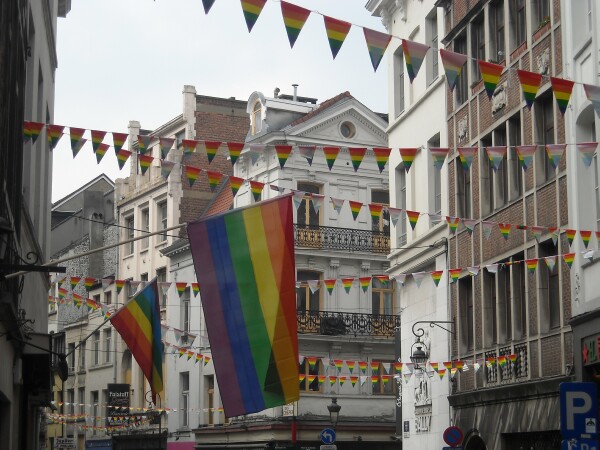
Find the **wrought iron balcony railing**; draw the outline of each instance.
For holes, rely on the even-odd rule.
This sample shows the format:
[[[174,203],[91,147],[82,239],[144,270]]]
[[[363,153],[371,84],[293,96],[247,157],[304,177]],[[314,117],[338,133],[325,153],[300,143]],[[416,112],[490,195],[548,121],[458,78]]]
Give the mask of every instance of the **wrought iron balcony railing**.
[[[368,252],[382,254],[388,254],[390,250],[390,238],[388,233],[382,231],[368,230],[362,230],[334,227],[294,224],[294,238],[296,246],[302,248],[310,248],[328,250],[335,250],[355,252]]]
[[[393,337],[395,333],[395,329],[400,326],[400,317],[395,315],[381,315],[324,311],[311,311],[297,310],[297,325],[299,334],[341,335],[356,336]]]

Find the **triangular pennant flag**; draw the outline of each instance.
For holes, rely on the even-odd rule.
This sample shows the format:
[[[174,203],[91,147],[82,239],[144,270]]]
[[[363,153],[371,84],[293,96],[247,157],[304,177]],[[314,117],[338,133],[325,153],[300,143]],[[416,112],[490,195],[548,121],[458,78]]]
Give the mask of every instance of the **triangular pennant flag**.
[[[460,268],[455,268],[453,269],[449,269],[448,272],[452,283],[456,282],[460,278],[462,271],[462,269]]]
[[[396,226],[398,221],[400,218],[402,211],[402,209],[397,208],[387,207],[388,212],[390,216],[390,219],[393,225]]]
[[[102,288],[104,290],[105,290],[115,281],[111,278],[103,278],[102,280],[101,278]]]
[[[457,150],[458,151],[460,160],[464,169],[469,171],[473,160],[478,150],[478,147],[474,147],[458,147]]]
[[[199,283],[195,282],[193,282],[192,284],[191,282],[192,291],[194,295],[194,296],[198,296],[199,292]]]
[[[120,170],[122,170],[125,164],[128,160],[131,155],[131,151],[126,150],[124,149],[120,149],[117,153],[117,160],[119,167]]]
[[[267,0],[241,0],[241,4],[244,16],[249,32],[251,31],[261,13],[264,6]]]
[[[556,246],[560,231],[560,229],[556,228],[548,228],[549,233],[550,232],[553,242],[554,246]]]
[[[339,153],[340,149],[339,147],[334,147],[324,146],[322,149],[325,156],[326,162],[329,169],[331,171],[334,163],[336,160]]]
[[[485,89],[489,99],[491,99],[499,82],[502,73],[505,67],[500,65],[480,60],[478,62]]]
[[[216,0],[202,0],[203,5],[205,12],[205,14],[209,14],[208,13]]]
[[[83,146],[87,143],[87,139],[83,138],[82,139],[78,141],[74,146],[72,142],[72,148],[73,158],[75,158]]]
[[[287,161],[292,151],[292,146],[290,145],[275,145],[275,148],[278,160],[280,164],[280,166],[283,170],[285,164]]]
[[[590,240],[592,231],[588,230],[580,230],[579,232],[585,247],[587,250]]]
[[[379,223],[383,209],[383,205],[377,204],[370,204],[368,205],[373,224],[375,224]]]
[[[201,169],[196,167],[186,165],[185,168],[185,174],[188,180],[190,187],[192,187],[195,182],[198,178],[201,171]]]
[[[440,281],[443,274],[443,270],[438,270],[440,271],[434,271],[430,272],[431,274],[431,276],[436,287],[438,287]]]
[[[98,280],[96,278],[90,277],[85,277],[84,280],[84,286],[87,292],[89,293],[91,289],[95,286],[94,285],[98,283]]]
[[[484,237],[485,237],[487,241],[491,235],[492,229],[495,224],[494,222],[487,221],[483,221],[482,224],[482,229]]]
[[[406,372],[408,373],[404,373],[403,376],[406,385],[407,384],[409,383],[412,376],[413,375],[412,372]]]
[[[210,362],[211,358],[211,357],[205,355],[204,358],[204,366],[205,366]]]
[[[594,250],[585,250],[581,252],[585,260],[592,261],[594,256],[595,252]]]
[[[168,161],[164,159],[160,161],[161,169],[161,176],[166,180],[169,176],[175,164],[174,162]]]
[[[519,161],[520,161],[522,166],[525,171],[531,166],[537,146],[535,145],[525,145],[523,146],[516,146]]]
[[[231,161],[231,163],[233,166],[239,157],[244,146],[244,143],[232,142],[227,142],[227,145]]]
[[[380,173],[382,173],[385,168],[385,166],[389,159],[389,156],[391,152],[391,148],[372,148],[373,154],[374,152],[375,159],[379,169]]]
[[[401,286],[404,286],[406,280],[407,274],[397,274],[399,275],[395,275],[394,278],[397,281],[395,282]]]
[[[338,379],[340,386],[343,386],[347,378],[346,376],[339,376]]]
[[[44,128],[45,124],[40,122],[28,122],[29,125],[28,128],[30,136],[31,136],[32,144],[34,144],[41,133],[41,130]]]
[[[305,191],[301,191],[293,190],[293,194],[292,198],[294,205],[296,209],[297,210],[304,200],[305,195]]]
[[[528,271],[532,274],[534,273],[538,266],[538,259],[536,258],[532,259],[526,259],[525,261]]]
[[[251,190],[254,200],[257,201],[257,202],[261,200],[262,193],[265,183],[262,183],[257,181],[249,180]]]
[[[462,372],[464,365],[463,361],[456,361],[455,364],[456,369]],[[468,368],[467,369],[468,371]]]
[[[549,271],[552,272],[554,271],[554,266],[555,268],[557,256],[555,255],[551,256],[549,256],[544,258],[544,259]]]
[[[450,233],[453,235],[456,233],[458,226],[460,222],[460,218],[458,217],[454,217],[446,216],[446,220],[449,228]]]
[[[377,375],[371,375],[371,381],[373,385],[373,386],[377,386],[379,382],[379,376]]]
[[[384,286],[386,286],[389,281],[389,276],[387,275],[374,275],[373,278],[375,278]]]
[[[175,140],[176,139],[172,138],[159,137],[159,143],[161,158],[163,160],[167,157],[169,152],[172,147]]]
[[[490,147],[485,147],[494,172],[496,172],[500,166],[507,152],[507,146],[492,146]]]
[[[362,203],[356,201],[348,200],[352,214],[354,220],[356,220],[359,214],[362,207]]]
[[[332,54],[333,58],[335,59],[351,27],[350,23],[327,16],[323,15],[326,32]]]
[[[117,296],[121,291],[124,286],[125,286],[126,280],[115,280],[115,284],[117,289]]]
[[[216,155],[221,143],[220,141],[204,141],[203,144],[204,144],[209,164],[210,164]],[[183,145],[183,140],[182,143]]]
[[[77,286],[81,279],[81,277],[70,276],[70,282],[72,290],[74,290],[76,286]]]
[[[353,388],[356,384],[359,378],[358,376],[350,376],[350,380]]]
[[[309,368],[314,370],[315,367],[319,358],[311,356],[309,356],[305,358],[308,363],[309,365]]]
[[[229,181],[233,196],[235,197],[245,180],[242,178],[233,176],[229,176]]]
[[[346,364],[351,374],[352,374],[356,365],[356,362],[352,360],[346,360]]]
[[[219,172],[211,171],[206,171],[209,185],[211,192],[214,192],[215,188],[219,185],[223,176],[223,174]]]
[[[329,294],[331,295],[335,286],[336,282],[336,280],[334,279],[327,279],[322,281],[324,283]]]
[[[590,142],[586,143],[576,143],[576,147],[580,154],[585,167],[590,167],[593,160],[594,155],[598,146],[598,142]]]
[[[499,266],[498,262],[493,264],[490,264],[486,266],[485,266],[488,272],[494,274],[496,274],[498,270]]]
[[[499,228],[502,235],[505,239],[506,240],[508,240],[512,225],[508,223],[498,223]]]
[[[469,219],[463,218],[462,221],[469,234],[472,234],[477,221],[476,219]]]
[[[131,290],[129,291],[132,292],[137,292],[138,286],[143,282],[139,281],[129,280],[128,282]]]
[[[423,280],[426,275],[429,275],[429,272],[415,272],[417,273],[412,273],[413,278],[418,288],[420,288],[421,285]]]
[[[69,129],[70,135],[71,147],[73,152],[73,156],[75,157],[86,141],[83,137],[86,129],[71,127]]]
[[[537,242],[539,243],[540,241],[541,236],[545,229],[544,227],[534,226],[530,226],[529,228]]]
[[[146,155],[145,154],[149,149],[150,140],[152,139],[152,135],[138,135],[138,153],[142,155]],[[92,130],[92,138],[94,134],[94,130]]]
[[[311,165],[312,167],[312,163],[316,149],[316,146],[298,146],[298,151],[300,155],[306,159],[310,167]]]
[[[454,378],[458,370],[458,369],[454,367],[450,369],[450,373],[451,379],[455,379]]]
[[[279,193],[280,194],[284,194],[285,192],[285,188],[276,186],[273,184],[269,184],[269,188]]]
[[[471,266],[467,267],[467,270],[471,276],[477,276],[480,270],[480,267],[478,266]]]
[[[49,147],[50,150],[53,150],[56,146],[63,134],[64,126],[58,125],[49,124],[46,126],[46,130]]]
[[[363,31],[369,54],[374,70],[376,71],[387,48],[392,37],[391,35],[363,27]]]
[[[553,92],[560,111],[563,116],[566,111],[572,92],[574,84],[574,81],[554,77],[550,77]]]
[[[423,44],[403,39],[402,42],[403,53],[410,82],[412,83],[418,72],[426,56],[427,51],[430,49],[430,46]],[[437,54],[432,56],[437,58]]]
[[[449,152],[449,148],[430,147],[429,150],[432,157],[433,164],[436,169],[441,170],[443,167],[446,158]]]
[[[365,294],[370,286],[372,279],[372,277],[368,276],[370,277],[360,277],[359,280],[360,287],[361,287]]]
[[[146,172],[150,166],[152,164],[153,160],[152,156],[140,154],[138,154],[138,159],[141,172],[142,175],[145,175]]]
[[[595,110],[599,118],[600,116],[600,86],[598,86],[587,84],[583,84],[584,90],[588,99],[592,104]]]
[[[109,148],[109,144],[101,143],[94,152],[96,156],[97,162],[99,164]]]
[[[199,142],[197,140],[191,139],[183,139],[181,142],[182,148],[183,146],[183,151],[184,157],[188,158],[188,157],[196,151],[196,148]]]
[[[176,289],[180,298],[181,298],[184,293],[185,293],[188,283],[186,282],[176,282],[175,285],[176,285]]]
[[[359,361],[358,363],[360,371],[365,375],[368,367],[368,363],[363,361]]]
[[[446,77],[450,89],[452,92],[464,66],[467,61],[468,57],[465,55],[449,51],[444,49],[440,49],[439,51],[443,66],[445,71]]]
[[[564,153],[566,148],[566,144],[546,144],[546,149],[550,162],[552,166],[555,170],[558,168],[560,161]]]
[[[447,362],[443,362],[443,364],[447,370],[453,369],[454,365],[452,361],[445,361]]]
[[[419,149],[417,148],[400,148],[399,150],[404,167],[407,174],[414,161],[416,154]]]
[[[311,292],[313,294],[319,290],[320,282],[319,280],[307,280],[307,283]]]
[[[569,246],[572,246],[576,233],[576,230],[572,229],[566,229],[565,232],[566,235],[569,243]]]
[[[331,374],[328,378],[329,380],[330,386],[333,386],[337,381],[337,376],[332,376]]]
[[[306,375],[302,373],[300,373],[299,376],[299,382],[301,383],[305,381]]]
[[[339,214],[340,214],[342,206],[343,206],[345,200],[332,197],[330,197],[331,202],[335,211]]]
[[[113,140],[113,145],[115,153],[116,155],[119,152],[127,140],[129,134],[123,133],[112,132]]]
[[[199,353],[196,353],[195,358],[195,364],[197,364],[202,361],[203,357],[203,355]]]
[[[405,210],[407,216],[412,229],[414,231],[421,212],[416,211],[413,211]]]
[[[31,141],[31,131],[30,122],[28,121],[24,121],[23,124],[23,143],[27,143],[30,139]]]
[[[542,75],[540,74],[518,69],[518,75],[526,105],[527,105],[530,110],[532,106],[540,86],[542,79]]]
[[[311,201],[314,212],[318,215],[320,210],[321,209],[324,202],[324,200],[325,196],[320,194],[311,193],[310,195],[312,201]]]
[[[357,171],[361,164],[366,153],[367,148],[348,148],[352,164],[355,172],[357,172]]]
[[[354,281],[354,278],[352,277],[348,277],[350,278],[343,278],[341,279],[343,287],[347,294],[351,293],[350,292],[350,290]]]
[[[284,23],[290,44],[292,49],[305,23],[309,16],[311,11],[294,4],[292,4],[282,0],[281,5],[282,14]]]
[[[493,367],[496,363],[496,358],[492,357],[490,357],[485,360],[487,366],[489,367]]]

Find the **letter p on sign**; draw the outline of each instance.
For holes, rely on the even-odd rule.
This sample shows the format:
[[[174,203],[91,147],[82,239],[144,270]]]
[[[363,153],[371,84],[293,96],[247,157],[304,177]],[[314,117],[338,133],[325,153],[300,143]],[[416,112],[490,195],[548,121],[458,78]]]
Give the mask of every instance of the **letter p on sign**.
[[[591,430],[585,426],[592,421],[597,424],[598,418],[597,391],[595,383],[586,383],[575,382],[571,383],[560,383],[561,433],[563,439],[580,439],[584,434],[596,436],[597,429]]]

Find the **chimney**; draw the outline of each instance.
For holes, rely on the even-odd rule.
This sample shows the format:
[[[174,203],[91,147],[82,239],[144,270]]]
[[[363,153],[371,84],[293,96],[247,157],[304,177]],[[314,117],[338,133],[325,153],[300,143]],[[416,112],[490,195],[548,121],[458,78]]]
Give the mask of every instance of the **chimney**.
[[[280,90],[277,86],[274,90],[274,98],[278,98],[280,91]]]
[[[297,84],[293,84],[293,101],[297,101],[297,89],[299,85]]]

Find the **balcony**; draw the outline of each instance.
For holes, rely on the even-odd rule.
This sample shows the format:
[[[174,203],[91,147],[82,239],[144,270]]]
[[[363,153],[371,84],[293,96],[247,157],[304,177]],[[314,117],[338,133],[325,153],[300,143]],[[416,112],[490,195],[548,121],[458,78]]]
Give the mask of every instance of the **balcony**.
[[[388,233],[382,231],[350,229],[346,228],[294,224],[294,242],[296,247],[301,248],[355,252],[366,252],[387,255],[390,251],[390,238]]]
[[[380,315],[324,311],[309,311],[299,310],[297,313],[298,334],[338,335],[355,336],[393,337],[395,333],[395,329],[400,326],[400,316],[394,315]]]

